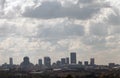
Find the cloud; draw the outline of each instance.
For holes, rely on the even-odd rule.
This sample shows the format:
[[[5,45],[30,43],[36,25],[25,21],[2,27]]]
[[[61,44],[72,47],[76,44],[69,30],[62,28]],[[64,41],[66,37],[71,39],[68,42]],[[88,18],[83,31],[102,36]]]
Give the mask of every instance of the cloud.
[[[61,8],[61,4],[59,2],[55,1],[52,2],[46,1],[42,3],[43,4],[37,7],[29,7],[29,6],[25,8],[25,12],[23,12],[23,16],[30,17],[34,17],[32,18],[36,17],[34,18],[41,18],[39,17],[44,18],[49,18],[54,16],[55,18],[57,15],[58,12],[59,14],[59,12],[56,11],[60,11],[58,10]],[[56,12],[57,12],[57,13],[54,13]]]
[[[4,9],[5,4],[6,0],[0,0],[1,9]]]
[[[109,26],[106,24],[97,23],[95,24],[91,24],[91,25],[89,29],[90,29],[90,33],[91,35],[102,36],[107,36],[108,34],[108,30]]]
[[[1,23],[0,28],[0,36],[2,37],[6,37],[16,34],[16,26],[14,24],[6,23]]]
[[[1,57],[6,57],[12,56],[16,58],[19,56],[21,58],[27,55],[31,57],[32,58],[36,58],[32,61],[38,60],[37,59],[44,56],[45,55],[49,55],[53,57],[53,58],[57,58],[57,56],[61,55],[61,57],[66,56],[66,54],[70,54],[67,52],[75,51],[77,52],[79,56],[83,56],[83,58],[79,57],[79,59],[86,59],[86,58],[95,56],[99,55],[99,59],[100,58],[103,57],[107,59],[107,58],[106,54],[105,56],[99,54],[105,53],[104,52],[109,54],[110,55],[114,54],[115,55],[119,54],[120,40],[119,42],[120,36],[119,37],[120,31],[120,27],[119,18],[120,16],[119,9],[114,8],[114,6],[107,2],[102,0],[36,0],[32,1],[28,0],[6,0],[6,5],[2,11],[1,13],[0,26],[0,41]],[[1,59],[1,63],[2,63],[6,60],[7,62],[7,58],[3,62]],[[88,57],[85,58],[86,54]],[[110,54],[107,52],[111,52],[111,54]],[[18,64],[20,61],[19,59],[19,62],[17,61]],[[102,63],[101,61],[98,63]],[[35,57],[37,56],[38,58]]]
[[[43,26],[44,27],[38,26],[37,35],[39,38],[45,38],[52,39],[50,38],[55,39],[59,39],[63,38],[76,37],[83,36],[85,32],[84,29],[84,27],[83,26],[78,24],[79,25],[75,24],[69,23],[71,24],[67,23],[69,24],[65,23],[67,24],[61,23],[57,23],[59,24],[55,24],[55,26],[53,25],[54,26],[49,26],[49,23],[47,27]]]
[[[113,13],[110,14],[106,20],[108,21],[108,23],[112,24],[110,25],[119,26],[120,24],[120,13],[119,9],[115,8],[113,9]]]
[[[105,44],[106,42],[106,41],[104,37],[99,38],[101,37],[91,36],[87,36],[83,38],[83,42],[88,45],[96,45],[94,46],[101,44]]]
[[[8,21],[2,21],[2,23],[0,25],[0,37],[3,38],[16,37],[30,38],[32,38],[33,37],[35,33],[34,32],[33,33],[34,29],[33,27],[27,27],[27,24],[26,26],[22,26],[17,23]],[[21,25],[25,25],[24,22],[22,22],[23,24]]]
[[[95,0],[77,0],[81,3],[82,3],[86,4],[87,2],[87,4],[95,2]],[[98,0],[96,0],[96,1],[97,1]]]
[[[111,29],[111,35],[119,35],[120,33],[120,26],[113,26]]]
[[[83,2],[84,2],[86,1],[79,0],[81,1],[77,1],[79,2],[75,4],[71,6],[72,5],[69,5],[66,7],[63,5],[58,1],[45,1],[41,3],[42,4],[36,7],[32,6],[33,7],[29,7],[29,6],[25,8],[24,12],[21,14],[25,17],[38,18],[42,19],[46,19],[61,18],[66,18],[64,17],[79,19],[84,20],[89,19],[93,17],[95,17],[93,16],[99,13],[99,12],[102,8],[106,8],[106,6],[107,4],[100,3],[95,1],[96,2],[91,2],[91,4],[86,6],[81,6],[83,7],[79,6],[82,5],[78,3]],[[87,0],[86,3],[87,2],[88,2]]]

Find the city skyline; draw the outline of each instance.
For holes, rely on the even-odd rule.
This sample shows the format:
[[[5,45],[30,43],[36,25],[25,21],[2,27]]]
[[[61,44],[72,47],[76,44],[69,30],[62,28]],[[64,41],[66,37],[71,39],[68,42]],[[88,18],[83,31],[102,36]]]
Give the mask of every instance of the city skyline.
[[[22,60],[19,64],[17,64],[15,63],[13,57],[11,57],[9,58],[9,62],[7,62],[9,63],[5,62],[1,65],[8,65],[12,66],[17,65],[21,65],[23,63],[27,64],[28,63],[35,65],[44,66],[42,65],[49,67],[53,66],[54,68],[54,64],[59,66],[59,64],[62,65],[83,65],[87,66],[88,65],[92,66],[103,65],[113,65],[111,66],[116,65],[120,65],[114,62],[109,62],[105,64],[99,64],[95,63],[98,61],[96,59],[92,57],[90,58],[88,59],[90,60],[81,60],[76,57],[77,55],[77,53],[76,52],[72,52],[68,55],[70,56],[64,57],[60,57],[60,59],[56,59],[56,61],[52,61],[51,57],[47,56],[42,57],[44,58],[40,58],[36,60],[35,59],[32,63],[30,59],[31,59],[31,58],[27,56],[24,56]],[[34,62],[37,61],[36,63]]]
[[[118,0],[0,0],[0,64],[4,64],[2,63],[6,62],[8,63],[10,57],[13,57],[15,63],[19,65],[23,57],[27,56],[31,58],[31,62],[36,63],[38,62],[38,59],[42,58],[45,56],[49,56],[53,62],[61,58],[68,57],[70,52],[76,52],[77,54],[77,58],[81,61],[89,60],[89,58],[95,58],[97,64],[107,64],[111,62],[116,62],[114,63],[120,64],[120,53],[119,55],[120,47],[120,1]]]
[[[28,68],[29,70],[29,67],[26,67],[30,65],[30,66],[33,65],[38,65],[42,67],[43,65],[49,68],[50,67],[52,66],[55,67],[53,66],[54,64],[58,66],[60,65],[60,66],[64,65],[62,66],[66,65],[89,65],[94,66],[98,64],[95,64],[95,58],[89,58],[89,60],[81,61],[78,59],[77,59],[76,55],[77,57],[77,53],[75,52],[71,52],[69,56],[60,58],[61,59],[57,59],[57,61],[52,62],[51,57],[48,56],[44,56],[44,58],[39,58],[37,63],[35,64],[31,62],[29,57],[27,56],[23,57],[23,60],[19,63],[21,64],[15,64],[14,61],[13,57],[10,57],[9,59],[9,63],[5,62],[5,63],[1,65],[5,66],[3,65],[9,65],[11,67],[15,65],[21,65],[19,66],[23,68],[22,69]],[[86,63],[87,61],[87,64]]]

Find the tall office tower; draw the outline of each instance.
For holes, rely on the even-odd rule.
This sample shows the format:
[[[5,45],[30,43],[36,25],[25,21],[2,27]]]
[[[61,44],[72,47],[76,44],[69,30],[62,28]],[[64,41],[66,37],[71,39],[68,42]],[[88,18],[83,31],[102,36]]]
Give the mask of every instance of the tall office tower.
[[[84,61],[84,65],[86,66],[90,65],[88,63],[88,61]]]
[[[92,58],[90,60],[90,65],[95,65],[95,60],[96,59]]]
[[[9,61],[10,66],[14,65],[13,64],[13,58],[11,57],[10,56]]]
[[[66,59],[65,58],[61,58],[61,64],[64,65],[66,64]]]
[[[39,59],[38,61],[38,65],[41,66],[42,66],[42,59]]]
[[[69,57],[67,57],[66,60],[66,64],[69,64]]]
[[[44,57],[44,64],[46,67],[50,67],[51,65],[51,61],[50,57]]]
[[[71,64],[76,64],[76,54],[77,53],[73,52],[69,54],[71,55],[70,56]]]

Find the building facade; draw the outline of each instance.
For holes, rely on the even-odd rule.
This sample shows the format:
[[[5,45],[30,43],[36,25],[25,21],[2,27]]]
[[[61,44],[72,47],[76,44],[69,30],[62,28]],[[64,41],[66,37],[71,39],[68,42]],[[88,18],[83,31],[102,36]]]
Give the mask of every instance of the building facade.
[[[70,53],[70,56],[71,64],[76,64],[76,60],[77,62],[76,58],[76,54],[77,53],[74,52]]]
[[[44,57],[44,65],[47,67],[51,67],[51,58],[49,57]]]

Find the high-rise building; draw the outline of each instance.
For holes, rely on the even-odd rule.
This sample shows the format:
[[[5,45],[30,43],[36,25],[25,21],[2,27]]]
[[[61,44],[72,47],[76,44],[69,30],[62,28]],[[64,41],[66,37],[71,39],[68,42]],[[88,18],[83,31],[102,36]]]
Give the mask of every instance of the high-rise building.
[[[51,61],[50,57],[44,57],[44,64],[46,67],[50,67],[51,65]]]
[[[95,65],[95,61],[94,60],[96,59],[92,58],[90,60],[90,65]]]
[[[23,60],[25,64],[27,64],[31,61],[29,61],[29,57],[24,57]]]
[[[77,53],[73,52],[69,54],[71,55],[70,56],[71,64],[76,64],[76,54]]]
[[[69,57],[67,57],[66,60],[66,64],[69,64]]]
[[[34,65],[31,63],[30,64],[29,57],[25,57],[24,56],[23,61],[20,65],[20,68],[24,71],[31,71],[32,70]]]
[[[60,66],[61,65],[61,61],[57,60],[59,61],[56,61],[57,66]]]
[[[84,61],[84,65],[86,66],[90,65],[88,63],[88,61]]]
[[[78,64],[81,65],[82,65],[82,61],[78,61]]]
[[[39,59],[38,61],[38,65],[41,66],[42,66],[42,59]]]
[[[10,56],[9,61],[10,66],[14,65],[13,64],[13,58],[11,57]]]
[[[64,65],[66,64],[66,59],[65,58],[61,58],[61,64]]]

